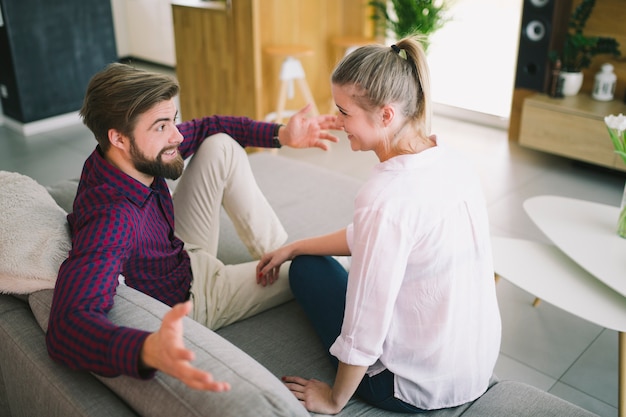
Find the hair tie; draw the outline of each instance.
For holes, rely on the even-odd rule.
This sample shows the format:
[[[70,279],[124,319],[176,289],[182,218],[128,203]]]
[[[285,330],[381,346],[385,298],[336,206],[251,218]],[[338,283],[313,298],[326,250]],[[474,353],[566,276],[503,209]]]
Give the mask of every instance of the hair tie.
[[[406,50],[399,48],[397,45],[393,44],[392,46],[391,44],[391,49],[402,58],[406,60],[407,59]]]

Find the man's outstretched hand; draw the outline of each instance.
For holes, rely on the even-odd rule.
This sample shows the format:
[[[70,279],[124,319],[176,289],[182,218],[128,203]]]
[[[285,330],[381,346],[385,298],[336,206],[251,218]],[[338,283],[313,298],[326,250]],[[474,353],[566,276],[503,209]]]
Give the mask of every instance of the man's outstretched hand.
[[[195,356],[193,352],[184,346],[183,335],[183,318],[188,314],[192,307],[191,301],[175,305],[164,317],[160,329],[146,338],[141,353],[141,360],[145,366],[159,370],[180,380],[188,386],[195,389],[219,392],[229,391],[230,387],[228,383],[215,381],[210,373],[195,367],[191,364]]]
[[[336,116],[332,115],[323,115],[308,117],[307,114],[310,110],[313,104],[309,104],[289,118],[287,125],[279,130],[279,141],[282,145],[297,148],[302,148],[317,147],[325,150],[329,149],[328,141],[333,142],[338,142],[338,137],[327,132],[327,130],[337,130],[336,121]]]

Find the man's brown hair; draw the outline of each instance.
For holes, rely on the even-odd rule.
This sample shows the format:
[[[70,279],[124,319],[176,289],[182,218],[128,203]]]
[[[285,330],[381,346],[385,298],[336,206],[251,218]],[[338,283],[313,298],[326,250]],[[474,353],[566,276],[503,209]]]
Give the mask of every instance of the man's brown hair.
[[[83,123],[92,131],[103,152],[107,151],[110,145],[108,138],[108,129],[115,129],[127,136],[131,137],[139,115],[144,113],[160,102],[169,100],[177,95],[179,91],[178,83],[172,77],[162,74],[141,70],[126,64],[112,63],[92,77],[87,88],[82,108],[79,113],[83,119]]]

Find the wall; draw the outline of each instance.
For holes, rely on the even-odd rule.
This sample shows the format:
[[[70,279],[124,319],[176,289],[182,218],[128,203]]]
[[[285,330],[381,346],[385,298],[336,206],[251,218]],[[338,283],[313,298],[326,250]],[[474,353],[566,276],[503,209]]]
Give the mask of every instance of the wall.
[[[270,45],[295,44],[309,45],[314,51],[314,56],[301,58],[308,82],[321,112],[327,112],[331,98],[330,77],[333,68],[343,52],[333,47],[332,38],[339,36],[372,36],[374,30],[366,0],[317,0],[313,1],[291,0],[261,0],[263,6],[259,8],[260,29],[259,33],[261,50]],[[270,93],[262,95],[264,114],[274,110],[279,88],[278,76],[283,58],[274,58],[262,53],[262,75],[265,91]],[[298,108],[305,103],[296,99],[289,108]]]
[[[514,83],[522,4],[522,0],[451,0],[449,12],[451,19],[443,28],[433,34],[428,52],[428,59],[430,68],[433,99],[434,103],[454,107],[452,117],[462,109],[505,119],[509,118],[512,91]]]
[[[129,38],[126,15],[125,6],[126,0],[111,0],[111,4],[117,51],[119,57],[126,57],[130,55],[130,50],[128,38]]]
[[[25,124],[77,111],[82,105],[85,86],[93,74],[116,57],[110,4],[96,0],[60,0],[53,2],[42,2],[38,0],[0,0],[4,24],[0,28],[0,75],[2,110],[5,117],[21,124]]]
[[[330,74],[338,59],[344,53],[333,47],[332,39],[337,36],[365,36],[373,31],[366,0],[324,0],[312,1],[290,0],[245,0],[233,1],[231,10],[221,2],[211,2],[195,0],[175,0],[174,5],[174,23],[177,59],[176,73],[181,87],[181,109],[184,120],[214,113],[240,115],[261,119],[275,111],[280,84],[279,77],[280,69],[284,56],[271,56],[265,52],[267,47],[278,45],[308,45],[313,51],[313,55],[300,57],[311,90],[320,112],[329,111],[331,94],[330,85]],[[300,108],[305,104],[302,94],[295,94],[294,99],[289,101],[286,108],[290,110]]]
[[[131,57],[170,67],[174,67],[176,65],[171,0],[111,0],[117,49],[119,58]]]

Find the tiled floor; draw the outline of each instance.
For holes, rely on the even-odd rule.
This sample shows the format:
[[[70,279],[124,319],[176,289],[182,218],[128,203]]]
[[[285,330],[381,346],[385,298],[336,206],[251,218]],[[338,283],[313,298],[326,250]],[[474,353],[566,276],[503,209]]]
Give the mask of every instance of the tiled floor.
[[[533,296],[500,279],[498,293],[503,322],[503,334],[501,354],[495,371],[500,378],[524,381],[573,402],[602,416],[617,416],[617,334],[570,315],[544,302],[535,308],[531,306]],[[508,141],[506,131],[437,116],[432,126],[441,140],[465,153],[481,174],[488,202],[493,235],[517,237],[540,241],[547,241],[522,210],[522,200],[534,195],[551,194],[574,197],[615,205],[619,204],[625,180],[624,175],[574,163],[568,160],[525,149]],[[0,170],[16,171],[31,176],[44,185],[50,185],[62,179],[79,176],[83,162],[96,143],[84,126],[78,124],[60,130],[25,138],[0,125]],[[341,142],[333,145],[331,151],[280,149],[280,154],[314,163],[362,179],[376,161],[372,153],[352,153],[346,140],[343,136]]]

